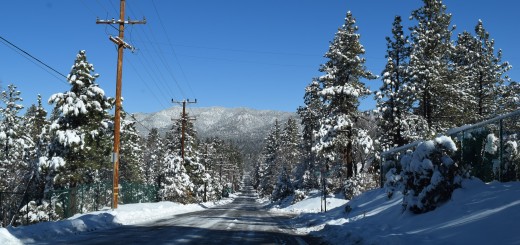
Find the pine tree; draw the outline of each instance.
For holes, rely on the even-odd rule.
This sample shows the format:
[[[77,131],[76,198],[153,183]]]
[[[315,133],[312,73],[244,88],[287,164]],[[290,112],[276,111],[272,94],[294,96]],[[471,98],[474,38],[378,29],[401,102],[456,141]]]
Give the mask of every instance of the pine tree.
[[[203,189],[205,177],[205,170],[203,165],[200,161],[200,154],[197,148],[198,143],[193,125],[188,116],[181,115],[180,119],[174,121],[171,129],[166,133],[166,145],[167,149],[165,157],[165,170],[167,174],[163,185],[166,190],[175,188],[177,193],[184,192],[184,194],[177,197],[184,203],[195,202],[202,200]],[[180,182],[174,180],[176,175],[182,178],[186,181]],[[182,142],[182,130],[184,123],[184,142]]]
[[[284,128],[280,136],[280,149],[281,159],[282,163],[286,166],[288,173],[293,173],[296,167],[300,162],[302,158],[301,151],[301,138],[296,120],[292,118],[289,118],[286,123]]]
[[[319,93],[324,103],[324,117],[320,119],[320,129],[315,135],[317,142],[314,148],[318,154],[334,165],[340,164],[332,167],[336,170],[338,180],[341,179],[349,178],[355,175],[355,171],[352,153],[353,153],[353,142],[357,136],[357,129],[353,127],[359,116],[358,106],[359,104],[359,99],[371,93],[365,86],[361,79],[372,79],[376,77],[364,67],[365,59],[361,56],[366,52],[360,42],[360,35],[356,33],[358,28],[355,24],[355,19],[349,11],[345,20],[345,24],[339,29],[330,45],[329,51],[324,56],[329,60],[321,67],[320,71],[326,74],[319,78],[322,89]]]
[[[314,135],[319,129],[319,120],[322,116],[322,112],[323,104],[320,97],[319,92],[321,89],[318,81],[315,79],[306,87],[305,91],[304,100],[305,106],[298,108],[297,112],[301,119],[302,131],[302,161],[298,166],[296,172],[296,179],[295,184],[296,188],[312,189],[319,187],[319,180],[315,173],[320,170],[320,164],[315,152],[311,150],[315,142]]]
[[[152,128],[149,133],[146,139],[143,159],[144,163],[143,176],[145,183],[152,184],[157,186],[161,186],[161,182],[163,181],[164,177],[163,171],[164,167],[162,161],[164,157],[165,151],[162,141],[157,128]]]
[[[16,85],[9,85],[7,90],[1,92],[1,100],[5,107],[0,107],[0,114],[2,117],[0,124],[0,144],[1,148],[0,155],[0,190],[6,190],[14,192],[25,191],[27,180],[28,166],[26,161],[26,151],[29,147],[27,143],[31,144],[30,139],[26,138],[21,127],[22,118],[18,113],[23,109],[23,105],[19,104],[24,100],[20,97],[21,92],[17,90]]]
[[[51,137],[49,159],[55,157],[62,158],[65,164],[60,167],[58,176],[55,178],[56,184],[62,187],[72,187],[82,183],[92,183],[101,174],[108,178],[112,175],[108,171],[111,169],[110,156],[112,146],[110,124],[108,112],[112,107],[113,100],[105,96],[104,92],[95,81],[99,74],[92,74],[94,67],[87,60],[85,51],[79,51],[70,73],[67,78],[71,86],[70,91],[55,94],[50,97],[49,102],[55,106],[56,119],[52,122],[50,131]]]
[[[206,139],[206,140],[200,148],[204,149],[203,157],[201,157],[201,163],[203,164],[206,171],[203,179],[204,183],[204,193],[205,201],[218,200],[221,196],[222,184],[220,183],[220,179],[219,172],[221,164],[221,159],[223,159],[222,152],[225,147],[223,141],[217,138]]]
[[[407,118],[410,117],[412,105],[414,101],[410,97],[411,92],[407,90],[409,81],[407,72],[410,55],[410,49],[408,37],[404,35],[401,17],[396,15],[392,29],[392,37],[386,37],[387,43],[387,63],[382,73],[383,84],[376,96],[377,102],[377,107],[381,114],[381,118],[379,125],[381,134],[380,141],[383,150],[387,150],[390,148],[405,145],[411,140],[406,136],[416,133],[407,131]]]
[[[494,40],[490,39],[490,35],[485,29],[481,20],[477,23],[475,30],[477,41],[477,51],[478,53],[475,65],[476,70],[472,77],[474,82],[473,87],[473,93],[476,98],[477,103],[476,112],[478,116],[477,120],[481,120],[489,118],[508,111],[504,106],[508,103],[502,98],[507,98],[509,89],[508,85],[512,82],[506,73],[513,67],[507,62],[502,62],[502,50],[499,50],[495,55]]]
[[[145,179],[142,174],[144,169],[144,164],[143,155],[144,149],[142,142],[143,141],[137,131],[135,126],[136,122],[129,119],[128,121],[126,111],[121,114],[121,135],[120,142],[121,140],[120,149],[120,181],[136,182],[140,182]]]
[[[450,28],[451,18],[451,14],[446,13],[446,7],[441,0],[423,0],[424,4],[422,7],[412,12],[411,19],[415,19],[418,22],[416,26],[411,27],[411,52],[409,66],[409,76],[411,80],[411,85],[410,89],[416,93],[416,99],[418,106],[415,112],[426,120],[428,127],[432,133],[439,132],[454,126],[452,122],[451,116],[458,114],[453,112],[457,107],[458,89],[460,84],[451,77],[450,68],[450,59],[453,46],[451,40],[452,29]]]
[[[34,193],[40,194],[39,198],[43,198],[43,194],[45,190],[46,183],[46,179],[48,172],[46,168],[45,161],[47,155],[48,137],[46,133],[48,129],[49,123],[47,119],[47,113],[42,104],[42,99],[40,95],[37,98],[38,105],[32,105],[28,108],[24,117],[23,126],[27,135],[28,141],[30,141],[28,152],[27,161],[30,174],[32,178],[29,189]]]
[[[273,192],[280,165],[280,151],[281,139],[280,141],[281,130],[279,124],[277,119],[266,138],[265,143],[259,168],[259,185],[258,190],[261,196],[270,196]]]
[[[478,69],[479,51],[478,40],[468,32],[466,31],[458,35],[457,44],[452,55],[454,78],[459,81],[461,85],[459,91],[460,96],[457,98],[460,102],[460,108],[458,112],[459,116],[455,122],[456,125],[462,125],[466,123],[473,123],[480,120],[481,116],[477,113],[476,113],[478,105],[478,97],[482,95],[484,87],[479,88],[478,82],[476,82],[476,76],[479,72]]]

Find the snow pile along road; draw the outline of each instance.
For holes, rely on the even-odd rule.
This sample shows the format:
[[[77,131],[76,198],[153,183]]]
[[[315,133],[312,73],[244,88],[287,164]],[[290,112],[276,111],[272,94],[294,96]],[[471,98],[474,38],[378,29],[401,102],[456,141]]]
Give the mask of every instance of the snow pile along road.
[[[18,227],[0,228],[0,244],[4,245],[11,244],[21,244],[24,242],[45,241],[48,237],[63,236],[68,236],[91,231],[104,229],[108,229],[124,225],[131,225],[149,222],[178,214],[199,211],[207,208],[232,202],[235,195],[229,195],[232,197],[216,202],[210,202],[199,204],[191,204],[185,205],[177,203],[168,202],[150,203],[131,204],[119,205],[118,209],[114,210],[106,209],[108,210],[94,212],[86,214],[79,214],[65,220],[54,222],[45,222],[27,226]]]
[[[430,212],[418,215],[403,210],[402,203],[402,195],[394,195],[393,199],[388,199],[383,188],[367,192],[345,204],[331,209],[326,213],[316,213],[315,207],[320,207],[320,196],[315,196],[305,200],[307,211],[302,210],[301,204],[290,205],[283,208],[271,209],[275,212],[297,210],[301,214],[291,221],[298,233],[318,236],[333,244],[520,244],[520,182],[514,182],[504,183],[494,182],[487,184],[477,179],[464,181],[462,188],[455,190],[451,200]],[[352,209],[348,213],[346,205]]]

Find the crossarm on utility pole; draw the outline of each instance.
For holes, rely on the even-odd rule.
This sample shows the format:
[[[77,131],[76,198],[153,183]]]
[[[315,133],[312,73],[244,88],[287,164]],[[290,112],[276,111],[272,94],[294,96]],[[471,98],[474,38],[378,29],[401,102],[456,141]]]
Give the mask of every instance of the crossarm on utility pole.
[[[196,101],[189,101],[189,99],[181,101],[174,101],[172,98],[172,102],[175,103],[182,104],[183,108],[182,117],[182,123],[181,142],[181,157],[184,162],[185,156],[185,134],[186,122],[188,119],[186,113],[186,104],[193,103],[197,103],[197,99],[194,100]]]

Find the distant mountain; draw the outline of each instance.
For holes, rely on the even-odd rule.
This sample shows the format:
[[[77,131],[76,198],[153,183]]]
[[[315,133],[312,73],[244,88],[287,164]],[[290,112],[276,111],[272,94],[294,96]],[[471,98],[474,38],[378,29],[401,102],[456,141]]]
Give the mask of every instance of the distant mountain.
[[[197,134],[200,139],[214,137],[218,137],[225,140],[230,140],[237,143],[244,151],[244,153],[253,153],[258,152],[263,144],[264,139],[272,126],[277,119],[283,126],[289,117],[297,118],[299,116],[295,113],[267,110],[257,110],[245,108],[234,108],[211,107],[207,108],[187,108],[187,112],[190,117],[195,119],[194,124]],[[172,119],[177,119],[181,117],[182,107],[173,107],[168,109],[154,113],[139,113],[135,114],[135,118],[141,123],[136,125],[141,135],[146,136],[149,129],[153,127],[158,128],[160,133],[163,134],[172,126]]]

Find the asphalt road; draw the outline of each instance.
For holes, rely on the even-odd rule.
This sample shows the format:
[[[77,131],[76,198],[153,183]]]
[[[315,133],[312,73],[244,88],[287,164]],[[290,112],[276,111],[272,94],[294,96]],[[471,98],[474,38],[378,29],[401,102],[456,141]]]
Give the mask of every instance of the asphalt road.
[[[295,235],[286,224],[287,220],[292,218],[288,215],[271,213],[264,209],[256,201],[256,197],[251,186],[246,186],[238,197],[232,203],[201,211],[172,216],[150,223],[133,226],[123,226],[109,230],[95,231],[72,236],[59,237],[43,242],[38,240],[38,244],[145,244],[249,244],[322,244],[317,238]]]

